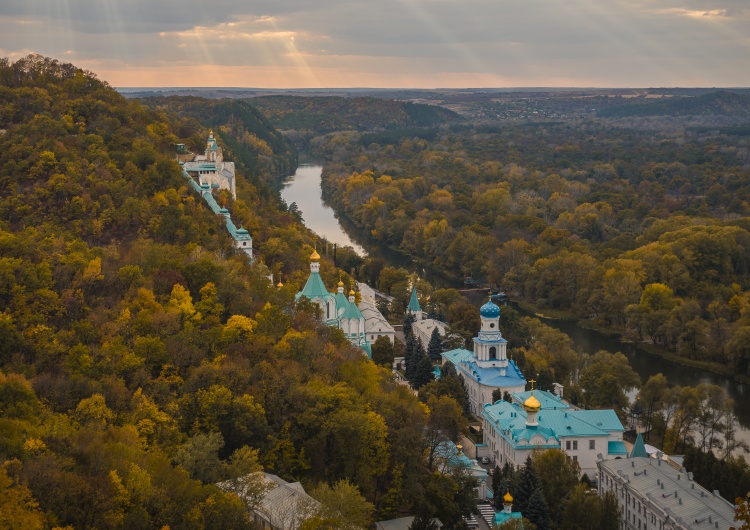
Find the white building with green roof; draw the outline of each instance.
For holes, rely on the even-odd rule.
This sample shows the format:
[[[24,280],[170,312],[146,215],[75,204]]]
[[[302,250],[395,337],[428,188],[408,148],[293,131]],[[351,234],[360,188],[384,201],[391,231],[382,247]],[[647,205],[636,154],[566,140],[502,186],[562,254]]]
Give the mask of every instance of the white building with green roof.
[[[296,294],[295,300],[305,297],[320,308],[323,322],[329,326],[335,326],[342,330],[349,341],[366,352],[368,357],[372,356],[371,343],[368,339],[366,321],[365,317],[355,302],[355,293],[352,289],[347,298],[344,294],[344,283],[339,281],[336,293],[329,292],[320,275],[320,255],[315,251],[311,254],[310,275],[302,290]]]
[[[488,446],[490,456],[496,465],[502,466],[507,462],[518,469],[533,451],[539,449],[559,449],[579,464],[582,472],[593,478],[597,476],[597,460],[602,459],[613,459],[628,456],[623,440],[624,428],[614,410],[582,410],[575,408],[558,396],[541,390],[512,393],[512,402],[500,401],[483,407],[481,414],[483,421],[484,441]]]
[[[207,141],[205,155],[196,155],[192,161],[186,161],[183,166],[189,175],[197,180],[200,186],[206,185],[211,189],[227,189],[232,193],[232,197],[236,199],[235,179],[235,167],[233,162],[224,161],[222,150],[211,132]]]

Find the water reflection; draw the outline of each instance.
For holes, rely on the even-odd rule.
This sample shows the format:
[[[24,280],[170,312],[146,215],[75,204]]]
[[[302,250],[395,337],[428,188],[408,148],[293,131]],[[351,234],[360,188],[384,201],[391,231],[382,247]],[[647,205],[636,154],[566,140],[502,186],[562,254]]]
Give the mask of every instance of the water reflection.
[[[342,228],[332,209],[324,203],[320,184],[322,168],[320,165],[300,165],[295,174],[286,179],[280,194],[289,206],[294,202],[301,212],[306,226],[332,243],[336,243],[340,246],[351,246],[361,256],[367,255],[365,250],[351,239]]]

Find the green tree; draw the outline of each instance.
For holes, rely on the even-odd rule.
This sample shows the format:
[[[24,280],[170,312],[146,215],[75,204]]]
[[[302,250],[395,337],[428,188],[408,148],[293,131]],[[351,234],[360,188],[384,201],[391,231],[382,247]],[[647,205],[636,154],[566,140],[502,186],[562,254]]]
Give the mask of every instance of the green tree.
[[[390,368],[393,364],[394,358],[394,349],[393,344],[389,338],[381,335],[372,345],[372,359],[374,363]]]
[[[429,357],[432,361],[439,361],[441,357],[441,353],[443,352],[442,342],[442,338],[440,333],[437,327],[435,327],[432,332],[430,340],[428,344],[427,353]]]
[[[415,338],[413,334],[409,334],[406,339],[404,351],[405,377],[407,381],[412,382],[414,378],[418,362],[421,357],[420,353],[421,343]]]
[[[550,512],[544,496],[541,489],[537,489],[533,491],[528,503],[526,510],[522,512],[524,516],[535,525],[540,530],[550,530],[552,526]]]
[[[526,514],[530,505],[532,495],[535,490],[540,490],[541,486],[539,478],[533,467],[533,461],[529,455],[526,460],[518,475],[512,494],[514,501],[515,510],[520,512]]]
[[[550,514],[557,514],[565,497],[578,483],[580,468],[577,463],[568,458],[562,451],[555,449],[549,449],[532,455],[532,460],[535,472],[544,479],[541,483],[542,490]]]
[[[322,482],[309,493],[314,498],[320,502],[320,508],[315,517],[328,528],[338,528],[348,530],[368,529],[372,523],[372,515],[374,507],[371,503],[367,502],[358,489],[347,480],[343,479],[338,481],[331,486]],[[312,528],[307,525],[303,528]]]
[[[639,387],[641,383],[638,374],[633,370],[625,356],[621,353],[610,354],[604,351],[599,351],[589,360],[581,375],[579,382],[584,391],[585,401],[588,407],[595,408],[604,408],[611,407],[617,409],[621,415],[628,404],[625,390]]]
[[[412,326],[416,321],[416,317],[413,313],[409,313],[404,317],[403,330],[404,335],[408,342],[408,338],[412,335]]]
[[[419,390],[434,379],[433,366],[432,362],[427,354],[423,353],[417,365],[412,383],[415,389]]]

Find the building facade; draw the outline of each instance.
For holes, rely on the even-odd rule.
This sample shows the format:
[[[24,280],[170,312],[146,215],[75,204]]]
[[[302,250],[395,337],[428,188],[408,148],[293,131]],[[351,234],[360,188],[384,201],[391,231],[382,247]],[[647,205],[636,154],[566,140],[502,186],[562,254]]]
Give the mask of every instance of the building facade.
[[[490,457],[496,465],[502,466],[507,462],[517,468],[523,465],[527,457],[536,449],[559,449],[579,464],[582,473],[586,473],[591,478],[597,477],[597,460],[627,457],[623,439],[624,428],[614,410],[577,410],[558,396],[545,391],[533,390],[512,394],[512,402],[499,401],[492,405],[485,405],[482,411],[484,434]]]
[[[225,208],[220,207],[213,195],[213,191],[217,189],[229,189],[235,197],[234,184],[234,164],[230,162],[224,162],[220,147],[217,146],[216,141],[211,133],[207,145],[207,155],[197,155],[195,161],[179,162],[183,170],[183,176],[193,190],[201,196],[213,213],[223,217],[227,230],[232,238],[235,249],[245,253],[251,263],[254,259],[252,237],[244,227],[237,228],[231,219],[230,212]],[[197,159],[205,160],[208,155],[213,159],[214,170],[219,166],[215,164],[221,164],[223,177],[216,176],[212,177],[208,174],[209,170],[198,168],[203,162]]]
[[[232,193],[232,197],[236,199],[235,177],[235,167],[233,162],[224,161],[222,150],[211,132],[207,141],[205,155],[195,155],[192,161],[186,161],[183,166],[189,175],[197,180],[199,186],[207,185],[209,189],[227,189]]]
[[[492,392],[497,389],[510,394],[525,391],[526,380],[514,361],[507,358],[507,341],[503,338],[499,328],[500,308],[491,301],[480,308],[481,327],[477,337],[473,339],[474,345],[473,352],[462,348],[442,353],[443,365],[450,363],[454,365],[458,374],[463,380],[469,394],[470,406],[473,413],[480,415],[485,404],[492,402]]]
[[[303,296],[320,307],[323,322],[327,325],[340,328],[351,343],[365,351],[370,359],[372,355],[372,345],[380,336],[386,336],[393,342],[395,338],[395,331],[378,309],[375,303],[374,296],[370,296],[370,292],[375,293],[372,289],[362,283],[361,299],[358,305],[355,301],[356,294],[352,289],[347,297],[344,293],[344,283],[339,281],[336,293],[329,292],[320,275],[320,256],[315,250],[311,256],[310,274],[306,283],[302,290],[296,294],[296,301]]]
[[[685,472],[684,468],[678,470],[662,459],[642,456],[634,456],[629,458],[614,460],[599,460],[598,465],[598,491],[602,496],[611,491],[617,500],[622,512],[622,530],[726,530],[735,525],[734,506],[715,492],[709,492],[694,481],[691,473]]]

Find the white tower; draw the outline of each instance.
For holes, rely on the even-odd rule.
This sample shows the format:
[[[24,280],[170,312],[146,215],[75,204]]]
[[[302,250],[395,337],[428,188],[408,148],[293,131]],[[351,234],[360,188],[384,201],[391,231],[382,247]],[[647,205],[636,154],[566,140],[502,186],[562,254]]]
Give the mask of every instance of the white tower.
[[[506,351],[507,347],[507,341],[503,338],[499,328],[500,308],[490,300],[489,302],[482,306],[480,310],[481,322],[481,327],[477,337],[474,338],[474,355],[477,360],[477,364],[482,367],[497,367],[501,368],[501,375],[506,375],[505,371],[508,365],[507,355]]]

